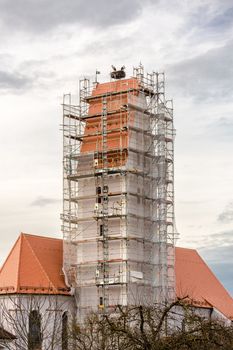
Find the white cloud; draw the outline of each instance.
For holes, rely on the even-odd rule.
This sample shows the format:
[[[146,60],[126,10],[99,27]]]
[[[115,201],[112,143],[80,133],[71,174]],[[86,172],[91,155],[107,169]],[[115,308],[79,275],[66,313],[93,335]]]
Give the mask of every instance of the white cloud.
[[[67,3],[62,0],[51,1],[43,0],[36,1],[30,0],[19,0],[16,2],[13,0],[1,0],[0,5],[1,17],[2,25],[11,29],[14,30],[30,31],[35,33],[39,33],[53,29],[61,25],[64,25],[76,23],[86,26],[86,25],[104,28],[120,23],[128,22],[140,14],[144,5],[145,6],[152,1],[145,0],[143,5],[140,0],[118,0],[117,2],[112,0],[98,0],[100,1],[90,0],[86,1],[82,0],[71,0]]]
[[[221,212],[218,217],[218,221],[224,224],[232,223],[233,221],[233,202],[231,202],[225,207],[224,211]],[[233,238],[233,231],[232,233],[232,240]]]

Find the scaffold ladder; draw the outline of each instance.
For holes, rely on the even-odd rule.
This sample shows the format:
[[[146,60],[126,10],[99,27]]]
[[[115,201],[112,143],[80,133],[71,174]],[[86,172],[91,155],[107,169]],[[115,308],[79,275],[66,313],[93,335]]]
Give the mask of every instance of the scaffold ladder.
[[[101,188],[102,206],[100,215],[97,215],[97,220],[100,220],[101,224],[101,234],[97,243],[98,244],[99,260],[97,269],[101,277],[97,283],[99,300],[99,307],[105,314],[108,310],[109,302],[109,250],[108,223],[109,210],[108,208],[109,203],[108,175],[108,154],[107,131],[107,96],[102,96],[102,111],[101,122],[102,140],[100,156],[101,167],[100,176],[97,176],[98,183],[102,185]],[[99,245],[103,248],[101,250]]]

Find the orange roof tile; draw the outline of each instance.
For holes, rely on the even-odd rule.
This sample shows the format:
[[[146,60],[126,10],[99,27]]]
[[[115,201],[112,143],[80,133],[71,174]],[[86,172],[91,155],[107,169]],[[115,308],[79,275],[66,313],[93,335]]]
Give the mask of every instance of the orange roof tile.
[[[233,299],[200,256],[195,249],[180,248],[176,248],[175,255],[176,288],[177,296],[181,298],[187,296],[191,299],[192,304],[203,307],[213,307],[229,318],[233,319]]]
[[[0,294],[12,293],[60,294],[69,294],[68,289],[65,284],[64,277],[62,271],[63,258],[62,253],[62,240],[58,239],[32,235],[21,233],[2,267],[0,271]]]

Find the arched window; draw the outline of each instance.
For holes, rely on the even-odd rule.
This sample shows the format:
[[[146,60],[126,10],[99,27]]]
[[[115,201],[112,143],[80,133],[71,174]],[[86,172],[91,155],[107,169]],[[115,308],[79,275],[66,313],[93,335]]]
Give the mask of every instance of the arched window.
[[[65,311],[62,315],[62,350],[67,350],[68,348],[68,313],[66,312]]]
[[[28,343],[28,349],[31,350],[38,350],[42,349],[42,344],[41,325],[41,317],[40,313],[36,310],[32,310],[29,315],[29,324]]]

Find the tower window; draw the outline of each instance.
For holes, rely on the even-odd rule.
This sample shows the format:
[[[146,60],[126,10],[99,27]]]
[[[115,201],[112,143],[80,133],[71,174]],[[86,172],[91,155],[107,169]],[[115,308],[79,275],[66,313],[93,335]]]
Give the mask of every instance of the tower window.
[[[96,195],[98,196],[96,202],[100,204],[102,203],[102,198],[100,197],[101,193],[101,187],[99,186],[97,187],[96,188]]]
[[[68,316],[67,312],[64,312],[62,316],[62,350],[68,350]]]
[[[100,297],[99,300],[99,305],[102,306],[103,306],[103,297]]]
[[[97,187],[96,188],[96,194],[99,195],[101,194],[101,187],[99,186]]]
[[[42,343],[41,324],[41,317],[40,313],[36,310],[32,310],[29,315],[29,324],[28,343],[28,349],[31,350],[41,350],[42,348]]]
[[[140,204],[141,200],[140,195],[140,187],[138,187],[137,190],[138,195],[137,198],[137,204]]]
[[[105,185],[103,187],[103,193],[108,193],[108,187],[109,186]]]
[[[99,232],[100,236],[103,236],[103,225],[101,224],[99,228]]]

